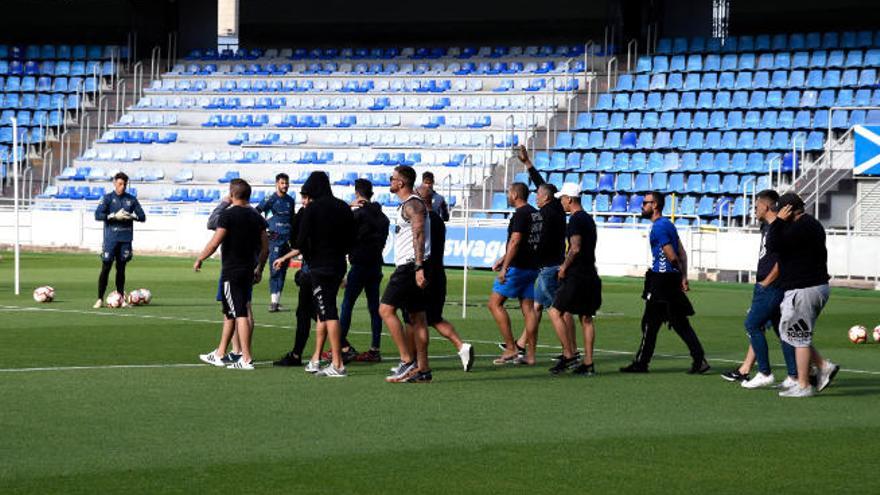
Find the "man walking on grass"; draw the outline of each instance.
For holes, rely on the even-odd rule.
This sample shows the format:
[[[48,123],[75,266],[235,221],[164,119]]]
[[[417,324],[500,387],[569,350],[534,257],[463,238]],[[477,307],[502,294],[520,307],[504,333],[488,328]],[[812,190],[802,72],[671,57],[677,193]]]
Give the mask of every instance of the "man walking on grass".
[[[775,384],[775,378],[772,374],[765,331],[770,324],[779,337],[780,306],[784,293],[778,286],[779,267],[777,261],[777,253],[768,249],[766,240],[769,227],[777,220],[775,210],[780,196],[774,190],[763,190],[756,195],[755,206],[755,216],[761,224],[761,236],[756,278],[751,305],[744,323],[750,344],[745,358],[739,368],[723,373],[722,378],[729,381],[740,383],[743,388],[752,389],[769,386]],[[793,358],[794,348],[782,341],[782,350],[787,363],[792,363],[783,385],[788,389],[797,379],[797,373]],[[758,373],[753,377],[748,377],[752,367],[757,362]]]
[[[250,206],[251,186],[243,179],[233,179],[230,183],[231,206],[220,213],[215,233],[195,262],[193,267],[196,272],[200,271],[203,262],[222,246],[222,259],[221,277],[224,295],[222,306],[225,318],[235,321],[234,331],[238,334],[241,350],[241,358],[226,367],[231,369],[254,370],[251,349],[252,330],[248,303],[253,284],[259,283],[268,255],[268,236],[266,232],[266,221]],[[232,330],[224,324],[219,346],[208,354],[199,355],[202,361],[215,366],[225,366],[222,360],[223,356],[232,336]]]
[[[488,309],[495,320],[505,344],[506,350],[493,362],[497,365],[514,364],[535,365],[538,325],[538,318],[534,305],[534,286],[538,273],[537,249],[541,241],[542,223],[541,214],[527,202],[529,193],[527,186],[520,182],[515,182],[508,187],[507,195],[508,203],[515,208],[508,227],[508,237],[505,255],[494,264],[493,270],[498,272],[488,303]],[[520,356],[511,330],[510,317],[504,305],[508,298],[517,298],[525,321],[526,339],[526,356]]]
[[[594,375],[593,351],[595,336],[593,317],[601,305],[601,283],[595,264],[595,251],[597,240],[596,226],[592,216],[585,212],[581,205],[579,184],[573,183],[565,183],[557,195],[566,211],[570,216],[567,227],[568,249],[564,260],[558,271],[559,287],[549,312],[550,317],[563,348],[563,356],[550,371],[554,374],[559,374],[572,367],[572,374],[587,376]],[[565,315],[578,315],[583,330],[584,340],[583,360],[579,364],[576,355],[576,341],[568,330]]]
[[[839,370],[839,366],[824,358],[813,345],[813,334],[816,322],[829,297],[830,291],[828,282],[830,278],[827,271],[827,253],[824,228],[816,219],[805,213],[803,200],[793,192],[779,197],[779,209],[776,221],[771,224],[768,234],[768,248],[778,254],[779,274],[778,286],[785,291],[781,304],[780,335],[783,342],[794,347],[794,363],[790,362],[792,355],[786,355],[787,365],[796,364],[797,383],[780,391],[779,396],[796,398],[813,396],[817,392],[823,391],[831,382]],[[811,361],[818,370],[816,388],[810,384],[810,367]]]
[[[661,214],[665,205],[665,197],[661,193],[654,191],[645,195],[642,206],[642,217],[652,220],[652,226],[649,237],[652,256],[652,265],[646,273],[642,298],[646,301],[641,323],[642,339],[634,361],[619,370],[626,373],[646,373],[654,352],[659,331],[663,323],[667,323],[687,345],[693,361],[688,374],[704,374],[711,368],[705,358],[703,348],[688,318],[695,313],[686,293],[689,289],[687,277],[687,262],[686,253],[672,222]]]
[[[425,289],[429,283],[425,271],[425,264],[432,254],[430,218],[425,203],[413,192],[416,176],[414,169],[408,166],[397,166],[391,177],[390,192],[397,195],[401,203],[398,208],[394,239],[395,270],[388,281],[380,306],[380,314],[399,350],[400,362],[385,380],[391,383],[428,383],[433,380],[427,353],[428,339],[426,316],[426,298]],[[406,312],[410,324],[406,331],[397,315],[398,308]]]
[[[295,209],[295,200],[288,194],[289,184],[289,175],[281,173],[275,176],[276,191],[262,200],[256,208],[258,212],[268,216],[268,233],[270,244],[270,278],[269,282],[270,298],[269,312],[279,312],[281,295],[284,288],[288,265],[282,264],[276,269],[274,265],[274,261],[287,253],[290,249],[290,243],[292,220]]]

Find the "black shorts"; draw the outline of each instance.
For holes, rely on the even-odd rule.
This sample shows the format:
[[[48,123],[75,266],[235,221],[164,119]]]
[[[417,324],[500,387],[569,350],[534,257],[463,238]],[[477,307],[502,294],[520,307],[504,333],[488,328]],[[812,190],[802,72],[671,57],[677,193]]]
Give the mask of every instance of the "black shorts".
[[[601,280],[596,274],[578,275],[569,274],[566,278],[561,280],[553,302],[552,306],[561,312],[584,316],[594,316],[602,304],[601,289]]]
[[[248,305],[252,291],[253,281],[243,277],[237,277],[233,278],[221,278],[221,285],[223,293],[222,304],[222,309],[223,313],[227,319],[232,319],[249,316]]]
[[[428,276],[428,284],[424,290],[425,294],[425,309],[427,325],[434,326],[438,323],[444,321],[443,310],[445,304],[447,287],[447,281],[445,272],[443,267],[432,271]],[[403,310],[403,320],[406,324],[410,324],[409,311]]]
[[[337,303],[338,292],[344,275],[333,272],[326,272],[313,270],[309,272],[309,277],[311,284],[312,297],[314,312],[318,321],[322,322],[339,319]]]
[[[387,285],[381,299],[381,303],[395,307],[411,313],[416,313],[425,312],[426,308],[426,295],[425,290],[418,287],[415,278],[415,267],[413,263],[398,266],[390,277]]]

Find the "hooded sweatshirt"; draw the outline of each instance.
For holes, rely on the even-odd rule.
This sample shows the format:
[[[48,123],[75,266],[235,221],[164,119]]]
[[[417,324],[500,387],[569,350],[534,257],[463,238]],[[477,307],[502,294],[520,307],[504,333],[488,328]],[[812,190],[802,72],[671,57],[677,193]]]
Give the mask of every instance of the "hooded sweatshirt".
[[[307,195],[313,200],[303,212],[296,243],[301,249],[304,259],[312,272],[319,273],[344,274],[346,267],[346,257],[353,244],[355,228],[353,215],[348,205],[341,200],[333,196],[328,176],[323,172],[316,171],[311,174],[301,189],[301,194]]]
[[[374,266],[383,264],[383,251],[388,237],[390,221],[382,211],[381,205],[375,202],[363,201],[360,207],[355,208],[353,212],[356,231],[355,242],[350,254],[349,259],[352,265],[363,265]]]

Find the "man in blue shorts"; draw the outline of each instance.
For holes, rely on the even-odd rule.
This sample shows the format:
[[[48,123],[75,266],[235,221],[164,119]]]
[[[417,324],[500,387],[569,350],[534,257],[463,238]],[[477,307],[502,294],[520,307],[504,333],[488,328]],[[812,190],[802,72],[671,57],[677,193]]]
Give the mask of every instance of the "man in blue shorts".
[[[515,182],[509,186],[507,193],[508,203],[515,208],[509,224],[506,254],[494,264],[493,270],[498,272],[488,304],[488,308],[496,322],[505,343],[506,349],[494,363],[501,365],[509,363],[534,365],[538,324],[538,320],[534,305],[534,284],[538,274],[537,248],[541,241],[542,217],[536,209],[527,203],[529,192],[525,183]],[[510,298],[518,298],[524,319],[527,336],[526,357],[520,357],[511,330],[510,318],[503,304]]]
[[[115,260],[116,263],[116,291],[125,296],[125,267],[132,258],[133,221],[144,222],[146,218],[143,210],[136,197],[127,192],[128,176],[120,171],[114,177],[114,191],[105,195],[97,206],[95,213],[95,220],[104,222],[104,234],[101,258],[102,264],[98,285],[98,298],[93,307],[97,309],[102,307],[108,283],[109,273]],[[123,306],[126,304],[123,298]]]

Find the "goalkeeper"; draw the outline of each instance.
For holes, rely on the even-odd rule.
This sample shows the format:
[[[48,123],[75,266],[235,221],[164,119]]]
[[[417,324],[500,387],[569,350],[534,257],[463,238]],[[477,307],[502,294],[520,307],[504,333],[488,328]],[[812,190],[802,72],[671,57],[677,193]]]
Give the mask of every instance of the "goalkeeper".
[[[104,222],[103,245],[101,256],[102,266],[98,283],[98,298],[93,308],[97,309],[102,306],[108,283],[109,274],[114,260],[116,261],[116,290],[124,296],[125,276],[125,267],[132,257],[133,221],[145,222],[145,214],[137,198],[127,192],[128,176],[121,172],[113,176],[114,192],[108,193],[102,198],[95,211],[95,220]],[[126,304],[123,298],[123,306]]]

